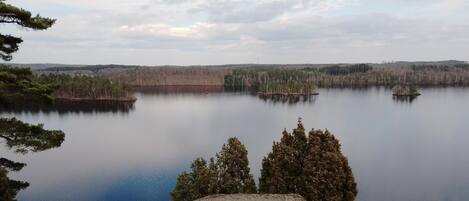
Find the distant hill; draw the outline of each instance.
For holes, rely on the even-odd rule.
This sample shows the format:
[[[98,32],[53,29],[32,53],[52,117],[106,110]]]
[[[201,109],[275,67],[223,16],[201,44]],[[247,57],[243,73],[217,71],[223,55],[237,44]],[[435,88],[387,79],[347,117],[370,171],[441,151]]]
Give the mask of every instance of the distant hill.
[[[78,65],[60,64],[47,63],[29,64],[9,63],[3,63],[3,64],[15,67],[26,68],[30,68],[33,70],[45,69],[49,68],[62,67],[73,68],[78,67],[82,67],[86,65]]]
[[[94,72],[99,71],[105,69],[121,69],[125,68],[148,67],[185,67],[208,68],[225,68],[229,69],[244,68],[276,68],[280,67],[285,68],[317,68],[335,65],[343,65],[354,64],[352,63],[340,63],[318,64],[235,64],[213,65],[189,65],[185,66],[175,65],[162,65],[152,66],[130,65],[107,64],[105,65],[91,65],[69,64],[43,63],[24,64],[16,63],[2,63],[4,64],[16,67],[28,67],[33,70],[52,71],[89,71]],[[381,63],[366,63],[375,67],[385,67],[398,66],[403,67],[415,65],[444,65],[453,66],[459,64],[467,64],[467,61],[449,60],[442,61],[397,61]]]

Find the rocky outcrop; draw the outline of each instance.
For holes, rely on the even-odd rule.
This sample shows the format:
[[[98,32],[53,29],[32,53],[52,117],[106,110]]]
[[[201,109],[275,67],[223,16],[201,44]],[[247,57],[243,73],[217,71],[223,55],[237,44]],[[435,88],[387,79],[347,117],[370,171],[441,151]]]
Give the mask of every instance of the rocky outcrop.
[[[213,195],[209,196],[196,200],[197,201],[305,201],[305,200],[302,196],[294,194],[232,194],[230,195]]]

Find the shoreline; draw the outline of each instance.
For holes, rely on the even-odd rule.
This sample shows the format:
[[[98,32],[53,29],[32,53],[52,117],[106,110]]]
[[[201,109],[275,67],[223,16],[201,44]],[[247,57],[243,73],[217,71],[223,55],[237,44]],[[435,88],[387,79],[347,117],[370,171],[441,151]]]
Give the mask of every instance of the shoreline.
[[[320,94],[316,92],[312,93],[283,93],[279,92],[275,93],[269,92],[268,93],[264,92],[258,92],[256,93],[260,96],[287,96],[291,97],[306,96],[313,96],[318,95]]]
[[[415,93],[417,94],[393,94],[393,97],[417,97],[421,95],[420,93]]]
[[[62,102],[107,102],[126,103],[133,103],[137,101],[137,98],[135,97],[117,98],[69,98],[57,97],[53,100],[55,101]]]

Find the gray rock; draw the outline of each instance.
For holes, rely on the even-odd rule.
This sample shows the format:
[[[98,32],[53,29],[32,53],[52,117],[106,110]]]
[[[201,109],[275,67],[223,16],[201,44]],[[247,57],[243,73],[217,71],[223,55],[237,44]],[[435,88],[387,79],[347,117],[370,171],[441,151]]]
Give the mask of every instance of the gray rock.
[[[294,194],[233,194],[229,195],[212,195],[196,200],[197,201],[305,201],[305,200],[302,196]]]

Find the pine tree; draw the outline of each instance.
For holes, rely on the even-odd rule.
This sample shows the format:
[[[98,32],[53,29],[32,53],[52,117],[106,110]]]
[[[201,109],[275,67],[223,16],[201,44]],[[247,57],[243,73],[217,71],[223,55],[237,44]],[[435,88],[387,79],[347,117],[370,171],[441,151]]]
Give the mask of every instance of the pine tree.
[[[211,158],[209,163],[208,166],[209,177],[208,186],[208,194],[216,194],[219,192],[218,181],[218,173],[219,175],[218,167],[214,158]]]
[[[8,148],[13,149],[18,153],[36,152],[45,150],[60,146],[64,139],[64,133],[60,131],[48,131],[43,129],[42,125],[31,125],[15,119],[8,119],[0,118],[0,138],[4,139]],[[47,99],[51,92],[48,87],[30,81],[31,71],[28,69],[12,69],[0,66],[0,103],[10,100],[19,100],[25,101],[38,100],[34,98]],[[33,16],[29,11],[4,3],[4,0],[0,0],[0,24],[14,24],[34,30],[44,30],[49,28],[55,23],[55,19],[41,17],[40,15]],[[26,182],[11,180],[7,177],[7,170],[14,171],[20,171],[26,164],[18,163],[0,157],[0,197],[3,200],[14,200],[14,198],[19,191],[30,185]],[[9,35],[0,34],[0,59],[7,61],[12,59],[11,53],[18,51],[19,44],[23,42],[21,38]]]
[[[296,129],[294,129],[292,135],[285,130],[283,131],[281,141],[278,143],[274,143],[273,150],[263,161],[263,168],[261,171],[261,176],[259,184],[260,191],[266,193],[299,193],[304,192],[305,185],[305,181],[303,172],[304,168],[304,161],[308,148],[308,143],[303,125],[300,118]]]
[[[212,173],[208,167],[206,161],[202,158],[198,158],[193,162],[191,167],[192,171],[190,174],[191,175],[193,192],[195,194],[194,196],[199,198],[202,197],[206,196],[214,192],[210,192],[212,186],[211,182],[213,177]]]
[[[256,188],[255,183],[253,177],[250,173],[249,162],[248,163],[247,153],[248,153],[244,145],[236,138],[229,138],[228,143],[223,145],[222,149],[218,155],[217,153],[217,165],[219,173],[219,193],[225,194],[244,193],[256,193]]]
[[[192,189],[193,188],[192,183],[191,175],[186,172],[182,172],[177,178],[176,185],[171,193],[172,200],[175,201],[192,201],[199,198],[194,196]]]
[[[313,130],[309,132],[309,139],[310,147],[309,154],[306,159],[305,174],[308,184],[308,188],[304,196],[307,200],[328,201],[353,201],[357,193],[356,184],[354,180],[352,172],[347,160],[342,154],[340,149],[340,145],[337,139],[329,131]]]
[[[253,177],[250,173],[249,165],[247,157],[247,151],[242,143],[236,138],[230,138],[227,144],[224,144],[221,151],[217,154],[216,161],[213,157],[208,164],[203,158],[199,158],[193,161],[190,173],[184,172],[179,175],[177,179],[176,185],[171,194],[173,201],[185,201],[198,199],[209,195],[218,194],[251,193],[256,193],[256,187]]]
[[[202,158],[198,158],[194,160],[191,166],[191,173],[184,172],[178,176],[176,185],[174,189],[171,193],[171,195],[174,201],[178,201],[193,200],[204,197],[208,195],[216,193],[216,180],[213,179],[216,178],[216,174],[211,167],[213,163],[213,159],[211,159],[211,163],[208,165],[206,161]]]
[[[280,142],[274,144],[271,152],[264,159],[262,165],[261,176],[259,180],[259,189],[261,193],[277,193],[281,194],[294,193],[302,195],[309,201],[350,201],[354,200],[357,193],[356,186],[352,172],[347,160],[342,154],[338,140],[328,131],[312,130],[307,138],[300,118],[297,128],[293,130],[292,134],[284,131]]]

